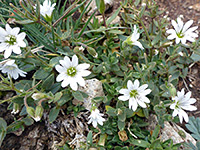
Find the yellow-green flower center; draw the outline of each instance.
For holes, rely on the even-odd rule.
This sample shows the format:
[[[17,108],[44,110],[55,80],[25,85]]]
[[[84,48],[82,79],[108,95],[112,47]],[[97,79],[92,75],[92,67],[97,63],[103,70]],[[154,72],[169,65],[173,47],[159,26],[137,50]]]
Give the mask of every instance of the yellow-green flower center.
[[[13,35],[7,35],[6,37],[6,41],[4,41],[10,45],[15,45],[16,43],[16,37]]]
[[[184,36],[184,34],[180,31],[181,32],[177,33],[177,35],[179,38],[183,38]]]
[[[132,97],[136,98],[137,94],[138,96],[138,91],[136,90],[131,90],[130,95],[130,97]]]
[[[68,67],[66,74],[69,76],[74,77],[76,75],[77,71],[75,67],[70,67],[69,69]]]
[[[178,109],[180,104],[179,101],[178,101],[175,106],[175,109]]]
[[[11,70],[13,70],[17,68],[14,66],[9,65],[4,68]]]

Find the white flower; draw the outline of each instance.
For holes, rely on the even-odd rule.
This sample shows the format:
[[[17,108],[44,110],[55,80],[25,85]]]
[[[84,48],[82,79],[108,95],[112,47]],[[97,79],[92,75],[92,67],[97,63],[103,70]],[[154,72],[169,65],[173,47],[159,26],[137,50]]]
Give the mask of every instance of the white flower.
[[[64,59],[59,61],[61,65],[57,65],[55,66],[56,70],[60,73],[57,77],[56,80],[58,82],[62,81],[61,85],[63,88],[69,85],[70,83],[70,87],[74,90],[76,91],[78,87],[77,83],[81,86],[85,86],[85,80],[82,78],[88,76],[91,72],[87,70],[90,66],[90,65],[85,63],[81,64],[78,65],[78,58],[75,54],[74,56],[73,54],[72,61],[70,61],[69,57],[65,56]]]
[[[192,103],[193,105],[196,101],[197,100],[193,98],[189,98],[191,97],[191,93],[189,90],[189,92],[185,94],[184,89],[184,87],[181,91],[181,92],[178,91],[176,96],[172,98],[173,102],[170,106],[170,109],[174,109],[173,113],[172,114],[173,117],[177,116],[178,114],[179,118],[181,124],[183,120],[184,117],[185,122],[188,122],[189,120],[188,116],[186,112],[183,110],[193,111],[198,109],[196,107],[191,105]]]
[[[46,16],[50,18],[51,18],[52,13],[55,8],[54,8],[56,4],[57,3],[55,3],[51,5],[51,1],[49,0],[45,0],[43,4],[44,5],[40,5],[40,12],[42,16],[46,17]]]
[[[190,20],[184,24],[182,20],[180,19],[182,18],[177,18],[177,22],[173,20],[172,21],[172,25],[174,28],[175,29],[170,29],[166,31],[168,34],[172,34],[166,38],[170,40],[175,39],[176,44],[180,43],[180,42],[185,45],[187,40],[191,42],[194,42],[196,37],[199,37],[197,36],[199,35],[192,31],[195,31],[198,27],[199,26],[191,27],[191,28],[189,27],[193,24],[193,20]]]
[[[144,49],[142,45],[138,40],[140,36],[140,33],[139,33],[137,28],[135,24],[134,26],[134,30],[131,36],[130,37],[131,43],[129,44],[134,45],[135,45],[139,47],[140,49]]]
[[[132,109],[133,111],[137,111],[136,110],[139,104],[142,108],[146,108],[147,107],[145,103],[150,103],[150,100],[145,96],[147,95],[152,91],[149,89],[145,89],[149,86],[146,84],[145,84],[139,87],[139,83],[140,84],[138,80],[136,79],[133,84],[131,80],[130,79],[127,83],[127,88],[129,89],[122,89],[118,92],[121,94],[125,94],[123,96],[119,96],[118,99],[124,101],[129,100],[129,109]]]
[[[44,98],[45,95],[42,93],[34,93],[34,95],[33,93],[31,97],[35,100],[38,100],[42,98]]]
[[[10,78],[10,77],[15,79],[16,80],[19,76],[19,75],[23,77],[25,77],[27,73],[19,69],[17,65],[13,62],[15,62],[15,60],[8,60],[1,68],[0,66],[0,71],[1,69],[2,73],[7,73],[8,77]]]
[[[97,127],[97,123],[101,125],[102,126],[104,121],[106,120],[102,117],[103,115],[104,114],[100,113],[98,109],[94,109],[96,110],[92,110],[90,117],[89,115],[90,121],[89,119],[88,124],[92,123],[92,125],[96,128]]]
[[[13,52],[16,54],[21,54],[21,50],[20,47],[26,47],[26,43],[23,41],[26,35],[24,32],[23,32],[19,34],[20,28],[18,27],[16,27],[12,29],[9,25],[10,24],[6,24],[6,27],[5,25],[6,30],[4,30],[4,29],[0,27],[0,52],[6,51],[4,53],[4,57],[7,58],[11,55],[12,51]]]

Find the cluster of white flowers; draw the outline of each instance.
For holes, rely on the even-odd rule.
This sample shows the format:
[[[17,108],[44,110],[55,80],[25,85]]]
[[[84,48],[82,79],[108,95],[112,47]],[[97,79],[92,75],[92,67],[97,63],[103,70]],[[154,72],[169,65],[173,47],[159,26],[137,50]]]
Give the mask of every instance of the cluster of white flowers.
[[[135,80],[133,85],[132,80],[128,80],[127,85],[127,89],[122,89],[118,92],[121,94],[123,94],[123,96],[119,96],[118,99],[124,101],[129,100],[129,109],[132,109],[133,111],[137,111],[136,110],[139,104],[142,108],[146,108],[148,106],[144,103],[150,103],[150,100],[145,96],[147,95],[152,91],[149,89],[145,89],[149,86],[146,84],[145,84],[141,86],[139,86],[140,84],[138,80]]]
[[[74,56],[73,54],[72,61],[69,60],[71,59],[67,56],[64,57],[64,60],[61,60],[59,61],[61,65],[57,65],[55,66],[56,70],[60,73],[57,77],[56,80],[58,82],[62,81],[61,85],[63,88],[69,85],[70,85],[71,88],[76,91],[78,88],[77,82],[80,86],[85,86],[85,80],[82,78],[91,74],[91,72],[87,70],[90,66],[90,65],[85,63],[81,64],[78,64],[78,58],[75,54]]]
[[[16,54],[21,54],[21,50],[20,47],[26,47],[26,42],[25,44],[24,39],[26,35],[24,32],[23,32],[19,34],[20,28],[18,27],[16,27],[12,29],[9,24],[6,24],[5,28],[7,29],[5,31],[4,29],[0,27],[0,52],[6,51],[4,53],[4,57],[7,58],[11,55],[12,51],[13,52]]]
[[[134,29],[132,35],[131,33],[130,38],[129,36],[125,42],[129,43],[128,44],[137,46],[141,49],[145,49],[144,48],[140,42],[138,40],[140,36],[140,33],[139,33],[137,28],[135,24],[134,27]]]
[[[89,119],[88,124],[92,123],[92,124],[96,129],[98,123],[99,124],[102,126],[104,121],[106,120],[102,117],[103,115],[103,114],[99,112],[99,111],[96,107],[95,109],[91,111],[91,115],[89,117],[90,121]]]
[[[19,76],[19,75],[23,77],[25,77],[27,73],[19,69],[17,65],[15,64],[15,60],[8,60],[1,66],[0,67],[0,71],[1,69],[2,73],[7,73],[9,79],[10,77],[15,79],[16,80]]]
[[[51,5],[51,1],[49,0],[45,0],[43,3],[43,5],[40,5],[40,14],[45,18],[48,20],[49,17],[49,20],[52,16],[52,13],[55,8],[54,8],[56,4],[57,3],[55,3]],[[35,7],[34,7],[35,9],[37,8]]]
[[[172,114],[173,117],[177,116],[178,114],[179,118],[181,124],[183,120],[184,117],[185,122],[188,122],[189,120],[188,116],[186,112],[183,110],[194,111],[198,109],[196,107],[191,105],[192,103],[193,105],[196,101],[197,100],[193,98],[189,98],[191,97],[191,93],[189,90],[189,92],[185,94],[184,89],[183,89],[179,92],[178,90],[177,94],[178,95],[172,98],[173,102],[170,106],[171,107],[169,108],[174,110]]]
[[[186,45],[186,41],[189,40],[187,41],[193,42],[196,40],[194,39],[198,37],[198,34],[194,32],[198,27],[198,26],[191,27],[192,23],[193,25],[193,20],[190,20],[184,24],[180,17],[178,18],[177,19],[177,23],[175,20],[171,20],[173,21],[171,22],[173,27],[174,27],[174,29],[170,29],[166,31],[169,34],[171,34],[166,38],[170,40],[175,39],[176,44],[180,43],[180,42],[185,45]]]

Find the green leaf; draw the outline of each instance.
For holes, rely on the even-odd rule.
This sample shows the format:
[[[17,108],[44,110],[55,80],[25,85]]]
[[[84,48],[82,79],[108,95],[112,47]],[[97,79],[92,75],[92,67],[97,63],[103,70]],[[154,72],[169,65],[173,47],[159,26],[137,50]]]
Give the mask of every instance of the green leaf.
[[[65,104],[67,102],[72,99],[72,97],[70,93],[67,93],[63,95],[57,102],[59,106],[61,106]]]
[[[54,74],[52,74],[44,80],[41,87],[46,90],[49,90],[52,86],[54,83]]]
[[[154,130],[151,137],[152,137],[152,140],[155,140],[158,136],[160,131],[160,127],[161,126],[157,125]]]
[[[150,146],[150,143],[146,141],[142,140],[140,140],[130,139],[130,143],[140,147],[147,148]]]
[[[2,130],[6,131],[7,127],[7,123],[6,122],[4,119],[0,117],[0,130]]]
[[[59,93],[56,93],[54,98],[54,102],[57,102],[62,96],[63,95],[62,92],[57,92]]]
[[[74,97],[76,99],[83,102],[84,100],[84,98],[81,92],[79,91],[73,91],[72,94]]]
[[[21,24],[31,24],[35,23],[35,21],[27,19],[28,20],[17,20],[14,22]]]
[[[92,131],[89,131],[88,135],[87,136],[87,143],[92,144]]]
[[[125,126],[125,122],[123,121],[118,120],[118,127],[120,131],[124,130]]]
[[[120,115],[119,113],[118,118],[121,122],[125,122],[126,118],[126,111],[122,110],[120,110]]]
[[[59,113],[60,109],[61,108],[57,108],[56,106],[53,108],[52,108],[49,114],[49,120],[51,124],[53,122],[53,120],[54,122],[57,117]]]
[[[47,78],[50,74],[51,70],[51,68],[42,68],[42,67],[36,71],[34,75],[34,78],[37,79],[43,79]]]
[[[108,105],[105,106],[106,110],[106,113],[111,116],[116,116],[117,114],[116,115],[116,110],[112,107]]]
[[[7,127],[7,133],[12,133],[18,130],[20,130],[24,131],[24,125],[23,127],[24,122],[20,120],[21,121],[16,121],[11,124]]]
[[[100,0],[95,0],[98,11],[100,8]]]
[[[0,91],[8,91],[12,89],[10,86],[1,82],[0,83]]]
[[[119,30],[110,30],[107,32],[111,33],[116,34],[124,34],[124,32]]]
[[[99,12],[102,14],[104,14],[106,6],[105,7],[105,3],[104,0],[100,0],[100,5]]]
[[[193,138],[198,139],[196,140],[200,140],[200,118],[197,117],[196,119],[193,115],[192,117],[189,117],[189,122],[185,125],[190,132],[192,132],[192,134],[191,134]]]
[[[26,126],[29,126],[33,124],[34,122],[35,121],[31,118],[27,116],[27,117],[22,119],[22,120]]]
[[[1,145],[5,137],[7,132],[3,130],[1,131],[0,129],[0,148],[1,146]]]
[[[78,38],[81,37],[81,36],[89,23],[90,23],[91,20],[94,16],[96,12],[95,10],[94,12],[87,21],[84,26],[80,32],[78,36]]]

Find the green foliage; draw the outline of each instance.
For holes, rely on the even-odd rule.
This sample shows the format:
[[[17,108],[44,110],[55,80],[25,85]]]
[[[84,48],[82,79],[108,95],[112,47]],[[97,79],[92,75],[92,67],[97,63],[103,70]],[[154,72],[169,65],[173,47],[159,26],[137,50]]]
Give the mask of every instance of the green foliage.
[[[192,134],[191,134],[193,138],[197,139],[195,140],[200,140],[200,118],[196,117],[198,118],[193,117],[189,117],[189,122],[185,125],[190,132],[192,132]]]
[[[0,13],[1,27],[4,28],[8,18],[12,17],[20,28],[20,32],[26,32],[26,41],[27,47],[23,48],[21,55],[11,55],[10,59],[14,59],[19,68],[29,73],[26,78],[20,78],[15,81],[7,78],[5,74],[0,75],[1,79],[0,84],[0,91],[14,91],[15,95],[5,100],[0,100],[0,104],[5,102],[9,103],[9,110],[14,109],[14,105],[19,106],[21,121],[17,120],[9,125],[0,117],[0,146],[6,134],[12,133],[18,130],[25,130],[25,127],[33,124],[36,116],[42,116],[43,110],[48,113],[48,122],[53,123],[57,118],[60,111],[66,115],[72,114],[76,117],[78,113],[84,109],[81,104],[75,104],[71,101],[75,99],[82,103],[89,97],[86,93],[72,90],[69,86],[63,88],[57,78],[59,74],[55,68],[56,65],[60,64],[65,56],[70,57],[76,55],[79,59],[79,63],[85,63],[90,64],[90,68],[91,74],[83,79],[96,78],[102,82],[105,95],[93,98],[91,102],[98,104],[102,108],[106,108],[102,112],[107,114],[103,116],[106,120],[102,126],[98,125],[98,130],[91,126],[87,136],[87,141],[81,144],[80,150],[95,148],[102,150],[108,149],[123,150],[130,150],[134,149],[139,150],[147,149],[152,150],[174,150],[179,148],[180,144],[173,144],[173,140],[161,141],[159,138],[160,129],[164,126],[164,121],[173,121],[168,107],[171,103],[171,99],[176,95],[178,82],[186,77],[188,72],[188,66],[193,62],[199,61],[199,40],[187,46],[180,44],[172,44],[166,37],[166,28],[169,23],[166,18],[161,17],[162,12],[154,0],[148,1],[144,4],[142,0],[134,0],[136,1],[122,0],[119,7],[111,17],[106,18],[105,13],[106,5],[104,0],[95,0],[98,12],[102,15],[103,22],[95,16],[96,10],[89,16],[85,15],[88,11],[89,6],[92,1],[82,0],[77,0],[70,5],[69,1],[54,0],[57,4],[55,7],[52,17],[48,19],[40,14],[40,9],[38,4],[44,1],[37,1],[36,11],[30,1],[20,3],[15,0],[4,1],[0,0]],[[129,108],[129,100],[125,101],[119,100],[119,90],[127,87],[128,80],[133,81],[137,79],[141,85],[147,84],[151,92],[147,97],[150,101],[145,108],[138,106],[136,112]],[[200,119],[192,117],[186,127],[192,132],[192,136],[200,141]],[[158,124],[153,132],[149,132],[146,127],[150,124],[145,120],[148,119],[150,114],[156,114],[158,120]],[[131,37],[135,24],[138,29],[140,36],[138,40],[145,49],[141,49],[136,45],[132,45]],[[35,100],[32,95],[36,93],[42,93],[41,98]],[[120,22],[115,24],[111,22],[118,16],[122,17]],[[199,145],[198,141],[196,147],[189,142],[188,147],[196,150]],[[71,149],[67,143],[59,149]],[[147,28],[144,18],[151,20]],[[0,54],[0,60],[4,61],[3,54]],[[93,135],[97,135],[94,143]],[[13,2],[11,7],[8,2]],[[178,55],[181,51],[184,55]],[[81,46],[85,49],[80,51]],[[9,16],[11,12],[14,16]]]

